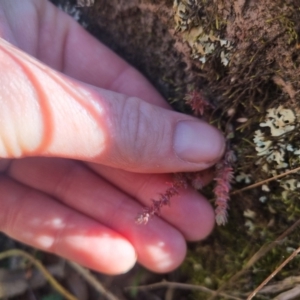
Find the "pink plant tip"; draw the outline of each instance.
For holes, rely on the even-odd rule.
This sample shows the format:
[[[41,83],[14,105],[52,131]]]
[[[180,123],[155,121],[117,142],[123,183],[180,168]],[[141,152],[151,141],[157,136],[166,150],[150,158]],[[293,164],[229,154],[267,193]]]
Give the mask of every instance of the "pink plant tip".
[[[234,160],[235,156],[232,150],[228,150],[225,154],[223,159],[216,166],[216,175],[214,179],[216,182],[214,189],[214,193],[216,198],[215,203],[216,207],[215,212],[215,217],[217,225],[225,225],[227,221],[228,202],[230,198],[231,183],[234,177],[233,170],[231,166]]]
[[[193,90],[185,96],[185,99],[186,101],[191,107],[194,112],[195,115],[199,116],[203,116],[205,112],[209,109],[213,109],[213,106],[205,99],[201,93],[195,90]]]

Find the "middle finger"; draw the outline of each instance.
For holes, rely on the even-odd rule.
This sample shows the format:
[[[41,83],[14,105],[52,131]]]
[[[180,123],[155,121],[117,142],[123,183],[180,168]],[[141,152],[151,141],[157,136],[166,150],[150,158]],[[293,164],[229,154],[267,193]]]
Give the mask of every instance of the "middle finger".
[[[118,232],[128,239],[132,244],[136,250],[139,262],[146,267],[157,272],[167,272],[178,266],[184,258],[186,250],[185,240],[181,233],[173,227],[159,218],[155,218],[146,226],[142,226],[135,224],[134,220],[137,214],[142,210],[142,206],[132,198],[101,178],[82,164],[74,161],[61,159],[47,158],[27,158],[13,161],[8,171],[8,175],[22,183],[49,194],[65,204],[79,211]]]

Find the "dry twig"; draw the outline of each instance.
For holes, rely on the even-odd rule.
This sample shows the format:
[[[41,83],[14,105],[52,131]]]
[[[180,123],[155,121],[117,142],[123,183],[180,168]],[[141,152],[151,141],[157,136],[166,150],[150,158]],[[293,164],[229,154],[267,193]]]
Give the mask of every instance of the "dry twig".
[[[277,297],[273,299],[275,300],[286,300],[299,299],[300,293],[300,286],[298,285],[295,286],[295,287],[276,296]]]
[[[156,288],[165,288],[163,287],[170,288],[191,290],[194,290],[199,291],[211,294],[215,294],[217,292],[206,287],[198,285],[187,284],[183,283],[175,282],[162,281],[162,282],[146,285],[136,286],[132,286],[126,287],[126,290],[132,289],[141,290],[146,290]],[[237,300],[241,300],[243,299],[238,297],[224,293],[218,294],[225,298]]]
[[[118,298],[110,292],[99,282],[95,276],[93,276],[89,270],[81,266],[76,263],[71,261],[67,261],[67,263],[83,277],[92,287],[107,299],[110,300],[118,300]]]
[[[300,276],[293,276],[289,277],[284,279],[284,280],[276,282],[267,286],[266,286],[259,291],[259,294],[274,294],[291,289],[295,286],[299,286],[300,282]]]
[[[233,195],[249,190],[257,187],[267,183],[283,177],[287,175],[295,173],[299,171],[300,171],[300,167],[297,167],[297,168],[287,171],[283,173],[261,181],[253,184],[241,189],[237,190],[234,191],[229,194]]]
[[[27,291],[39,289],[47,284],[47,280],[41,273],[38,269],[33,270],[32,269],[29,273],[27,268],[17,269],[14,268],[10,269],[4,268],[0,268],[0,299],[8,299],[25,294]],[[60,279],[65,278],[63,260],[55,264],[47,265],[47,269],[51,275],[55,277]]]
[[[228,288],[231,284],[235,283],[238,279],[239,278],[244,275],[247,270],[251,267],[261,258],[276,246],[287,236],[295,229],[300,225],[300,219],[299,219],[278,237],[272,242],[264,245],[252,256],[241,270],[232,277],[230,278],[228,282],[224,283],[208,300],[214,300],[216,296],[221,295],[221,292],[226,288]]]
[[[251,300],[273,277],[277,275],[279,271],[280,271],[296,256],[300,253],[300,247],[299,247],[282,263],[281,262],[280,266],[275,269],[260,285],[248,296],[247,300]]]
[[[17,249],[13,249],[0,253],[0,260],[13,256],[21,256],[30,261],[45,277],[55,290],[59,292],[62,296],[69,300],[78,300],[76,297],[69,292],[62,286],[60,284],[51,274],[44,266],[41,262],[28,253],[24,251]]]

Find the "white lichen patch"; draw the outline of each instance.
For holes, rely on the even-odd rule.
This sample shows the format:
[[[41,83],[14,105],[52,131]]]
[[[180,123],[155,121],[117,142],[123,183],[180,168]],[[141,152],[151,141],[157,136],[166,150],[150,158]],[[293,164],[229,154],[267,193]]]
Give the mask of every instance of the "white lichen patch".
[[[184,31],[188,29],[188,26],[190,23],[188,11],[188,7],[185,2],[180,2],[179,4],[179,1],[175,0],[173,6],[174,14],[174,18],[176,25],[175,30],[178,31]]]
[[[262,172],[267,174],[267,177],[277,176],[299,166],[300,144],[299,138],[294,138],[298,136],[299,120],[299,114],[293,110],[283,107],[281,104],[278,108],[268,108],[264,121],[258,125],[262,128],[255,131],[253,139],[255,146],[256,153],[259,158],[256,163]],[[273,183],[276,190],[281,189],[281,196],[284,201],[288,201],[292,194],[300,190],[300,181],[297,174],[291,174],[287,177],[279,178]],[[263,184],[261,188],[263,192],[269,192],[268,197],[272,198],[272,191],[269,185]],[[264,194],[258,200],[263,203],[268,199]]]
[[[248,209],[243,212],[244,217],[251,219],[255,219],[256,215],[256,213],[252,210]]]
[[[288,163],[284,162],[283,162],[279,164],[274,168],[279,169],[286,169],[288,167]],[[276,172],[275,172],[276,174],[278,173]]]
[[[267,110],[267,114],[266,117],[265,122],[260,123],[261,128],[262,127],[269,127],[271,131],[271,135],[276,137],[282,135],[295,129],[296,114],[290,109],[286,109],[282,106],[277,107],[279,108],[272,108]]]
[[[260,156],[264,156],[269,154],[272,153],[272,148],[271,150],[272,142],[273,141],[264,141],[262,140],[257,142],[257,147],[254,149],[257,151],[257,155]]]
[[[191,55],[192,59],[196,59],[203,63],[205,63],[209,57],[216,53],[218,53],[221,62],[225,67],[229,64],[231,56],[230,51],[232,48],[231,42],[223,39],[222,40],[219,36],[215,36],[211,31],[209,34],[206,34],[201,26],[192,28],[190,31],[186,31],[183,35],[183,38],[189,45],[191,49]]]
[[[296,249],[292,247],[287,247],[286,250],[286,252],[290,254],[294,252]]]
[[[244,182],[246,184],[250,184],[251,182],[252,175],[251,174],[247,174],[243,172],[240,172],[235,178],[236,182],[240,182],[238,183]]]
[[[250,220],[248,220],[245,222],[245,226],[248,227],[248,232],[250,235],[253,231],[254,233],[255,227],[254,223]]]
[[[294,179],[289,179],[287,180],[281,180],[280,182],[280,186],[284,188],[286,190],[293,191],[297,189],[298,188],[300,188],[300,182],[298,180]]]
[[[280,165],[284,162],[285,158],[285,152],[284,150],[280,148],[281,149],[271,149],[269,150],[270,154],[268,155],[267,156],[267,161],[270,162],[274,161],[278,164],[276,165]]]
[[[208,21],[200,18],[197,13],[197,6],[199,10],[199,5],[196,0],[174,0],[173,5],[175,28],[175,32],[182,32],[182,39],[187,42],[191,49],[191,58],[199,61],[204,65],[209,57],[216,54],[224,66],[228,66],[230,62],[231,54],[233,47],[231,42],[220,37],[219,35],[212,32],[206,32],[201,24],[204,24]]]
[[[295,149],[293,153],[296,155],[300,155],[300,149]]]
[[[265,196],[261,196],[259,199],[259,200],[261,203],[265,203],[267,201],[267,197]]]
[[[270,189],[268,185],[267,184],[263,184],[262,187],[262,191],[269,192],[270,192]]]
[[[175,30],[178,32],[183,31],[181,32],[188,30],[190,26],[191,22],[192,23],[196,16],[195,12],[196,4],[196,0],[174,0],[173,5],[174,16],[174,20],[176,25]]]
[[[268,164],[265,164],[261,167],[264,172],[267,173],[269,172],[269,168]]]
[[[295,129],[297,120],[296,114],[293,110],[285,108],[281,105],[279,107],[275,108],[268,109],[265,118],[264,122],[259,123],[260,127],[265,127],[269,128],[271,136],[267,137],[267,131],[266,133],[261,130],[257,130],[255,131],[253,140],[256,146],[255,148],[258,156],[264,156],[268,163],[276,162],[275,169],[283,169],[289,166],[286,161],[286,152],[299,153],[294,148],[293,144],[285,142],[285,135],[291,132]],[[268,172],[267,168],[264,166],[264,170]]]

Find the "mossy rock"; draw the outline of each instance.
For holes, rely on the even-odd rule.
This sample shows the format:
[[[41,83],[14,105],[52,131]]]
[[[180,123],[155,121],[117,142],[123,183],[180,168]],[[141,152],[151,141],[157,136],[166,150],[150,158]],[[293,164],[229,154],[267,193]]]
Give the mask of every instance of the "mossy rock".
[[[300,20],[300,1],[221,1],[180,0],[176,1],[164,0],[96,0],[92,7],[81,8],[82,14],[81,21],[86,22],[89,31],[141,71],[176,109],[186,113],[193,113],[193,109],[186,102],[186,95],[191,91],[199,92],[214,109],[205,118],[226,133],[229,146],[238,158],[234,164],[235,176],[242,174],[251,175],[251,183],[257,183],[275,176],[282,177],[257,186],[245,191],[237,191],[248,186],[242,182],[233,182],[228,221],[225,226],[217,227],[207,240],[190,246],[188,257],[180,269],[187,277],[187,282],[207,287],[213,290],[222,288],[224,293],[243,299],[268,276],[298,247],[300,233],[296,223],[300,216],[298,172],[285,176],[285,172],[298,168],[300,164],[297,152],[300,148],[299,130],[300,82],[300,44],[299,40]],[[272,299],[281,292],[282,280],[290,279],[297,275],[300,262],[296,256],[284,269],[277,274],[273,282],[278,289],[257,294],[256,299]],[[283,122],[280,126],[292,129],[274,137],[271,128],[276,122],[269,116],[272,112]],[[271,141],[265,155],[254,140],[257,130],[262,132],[264,141]],[[212,294],[196,291],[190,299],[208,299]],[[284,124],[283,110],[295,116],[290,124]],[[214,299],[227,299],[221,293]],[[269,127],[260,125],[268,122],[272,123]],[[294,285],[290,284],[285,290],[291,290]]]

